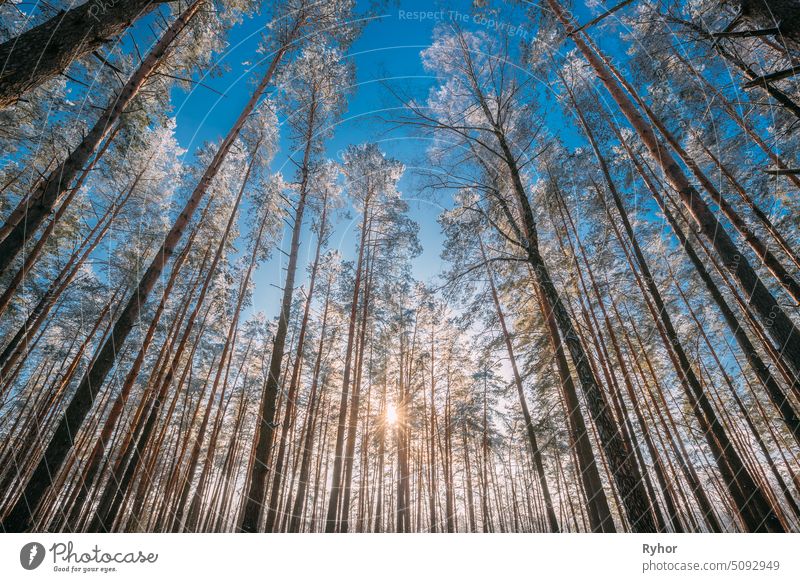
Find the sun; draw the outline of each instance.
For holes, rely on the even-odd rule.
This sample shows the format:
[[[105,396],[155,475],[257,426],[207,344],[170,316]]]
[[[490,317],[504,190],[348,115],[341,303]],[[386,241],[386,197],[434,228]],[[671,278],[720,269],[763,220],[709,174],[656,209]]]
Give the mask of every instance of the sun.
[[[392,426],[396,425],[398,420],[398,416],[396,408],[392,403],[388,403],[386,411],[386,420],[387,424]]]

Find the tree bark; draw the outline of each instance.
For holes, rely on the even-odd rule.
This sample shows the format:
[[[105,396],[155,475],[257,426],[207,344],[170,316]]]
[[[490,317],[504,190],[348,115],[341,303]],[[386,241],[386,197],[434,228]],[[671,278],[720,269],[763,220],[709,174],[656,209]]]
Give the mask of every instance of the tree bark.
[[[296,403],[296,399],[302,365],[306,333],[315,289],[316,279],[322,248],[324,242],[327,217],[327,199],[322,199],[323,205],[320,220],[320,228],[310,277],[309,286],[296,346],[296,356],[286,398],[287,403],[281,428],[277,454],[274,465],[273,474],[273,481],[266,518],[265,531],[270,532],[275,530],[279,501],[280,486],[283,479],[284,461],[289,431],[294,422]],[[310,152],[312,145],[312,136],[310,132],[307,137],[302,169],[303,175],[301,189],[307,190]],[[313,104],[309,122],[309,129],[313,128],[314,124]]]
[[[361,238],[355,276],[351,306],[349,317],[347,343],[342,385],[342,391],[339,411],[331,493],[327,510],[325,532],[330,533],[335,531],[338,525],[337,516],[341,486],[344,442],[347,425],[347,410],[352,362],[353,345],[355,340],[355,331],[366,243],[368,235],[369,199],[373,195],[369,192],[364,205],[361,229]]]
[[[45,22],[0,45],[0,109],[7,108],[35,88],[63,71],[75,60],[96,50],[126,30],[139,18],[169,0],[119,0],[115,2],[97,2],[91,0],[67,11],[62,11]]]
[[[308,172],[308,159],[312,142],[308,139],[303,168],[303,176],[294,220],[287,272],[278,324],[275,334],[268,375],[264,388],[257,425],[257,432],[253,449],[253,463],[243,510],[243,518],[241,530],[245,532],[257,532],[260,525],[266,493],[266,479],[269,469],[268,465],[272,451],[276,409],[280,378],[294,290],[294,285],[300,245],[300,237],[306,204]],[[293,402],[288,402],[287,408],[293,406]]]
[[[301,464],[297,490],[288,529],[292,533],[299,532],[306,503],[306,495],[308,486],[312,452],[313,452],[316,421],[319,415],[318,407],[319,405],[317,393],[320,381],[320,375],[330,303],[330,282],[329,280],[320,332],[319,345],[317,351],[308,403],[308,408],[306,424],[306,431],[303,439]]]
[[[497,291],[495,286],[493,273],[490,265],[487,261],[483,241],[479,240],[480,247],[483,259],[487,266],[487,274],[491,292],[507,351],[511,367],[524,422],[533,461],[535,466],[539,484],[544,500],[548,523],[551,532],[559,532],[560,528],[555,513],[542,459],[541,451],[538,444],[531,416],[529,411],[522,381],[518,368],[511,338],[508,331]]]
[[[727,486],[740,512],[752,531],[770,530],[777,527],[782,532],[773,508],[768,502],[763,490],[758,486],[734,448],[695,372],[684,349],[651,271],[637,240],[620,195],[611,177],[607,162],[583,113],[572,98],[580,124],[590,143],[618,213],[646,287],[655,304],[654,317],[659,320],[668,341],[668,348],[674,353],[676,368],[687,396]],[[600,191],[596,188],[602,204],[608,214],[613,228],[622,245],[622,238]]]

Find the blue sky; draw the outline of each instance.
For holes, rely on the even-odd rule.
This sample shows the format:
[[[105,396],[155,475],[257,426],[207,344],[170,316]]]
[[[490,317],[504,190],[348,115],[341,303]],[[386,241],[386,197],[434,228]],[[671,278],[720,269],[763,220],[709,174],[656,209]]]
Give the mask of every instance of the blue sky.
[[[427,143],[384,121],[392,116],[391,107],[397,107],[396,99],[386,90],[385,83],[400,87],[404,93],[424,98],[434,81],[422,67],[420,52],[430,45],[435,26],[455,20],[463,29],[479,29],[490,34],[498,28],[521,25],[524,29],[515,36],[521,40],[533,38],[522,2],[506,4],[497,22],[476,21],[471,0],[388,0],[369,16],[361,34],[351,47],[347,55],[354,65],[356,77],[347,108],[333,136],[326,144],[326,155],[333,160],[350,144],[376,142],[389,155],[405,163],[407,170],[400,183],[401,192],[410,205],[410,214],[420,227],[419,236],[423,251],[413,262],[413,275],[421,281],[432,282],[443,267],[440,257],[442,238],[437,219],[443,205],[450,205],[446,194],[432,200],[429,192],[420,194],[414,171],[418,165],[424,165]],[[176,124],[176,137],[181,147],[186,150],[185,161],[190,164],[203,143],[217,144],[231,127],[264,69],[257,51],[268,17],[256,14],[231,29],[227,36],[227,49],[216,58],[227,72],[217,77],[205,77],[188,92],[179,88],[173,89],[171,96]],[[276,314],[283,277],[282,264],[286,259],[282,253],[276,252],[255,274],[256,289],[253,306],[271,316]],[[341,219],[329,243],[347,257],[353,257],[355,223]],[[551,102],[547,119],[550,130],[574,147],[579,141],[573,122],[566,122]],[[154,15],[149,15],[119,40],[124,51],[134,51],[131,38],[136,38],[140,50],[145,50],[152,40],[150,22]],[[287,180],[293,179],[294,166],[286,161],[292,150],[285,131],[281,131],[280,147],[270,170],[282,172]],[[306,219],[301,251],[304,264],[311,261],[315,240],[309,229],[310,221]],[[590,10],[579,0],[573,8],[579,22],[585,22],[602,10],[602,6]],[[615,38],[595,35],[613,55],[620,51]],[[357,0],[357,13],[364,14],[372,0]],[[298,273],[298,285],[305,279],[305,266]],[[571,48],[567,42],[560,49]]]
[[[349,145],[370,141],[377,142],[387,154],[404,162],[408,169],[400,184],[403,195],[410,203],[412,216],[419,225],[423,254],[414,261],[414,274],[418,279],[431,280],[440,269],[441,236],[436,219],[441,209],[430,201],[423,201],[417,195],[412,172],[424,152],[418,142],[399,131],[392,131],[376,118],[393,102],[381,81],[400,82],[411,91],[425,93],[432,82],[422,69],[419,54],[430,42],[435,21],[405,21],[398,18],[398,10],[427,10],[431,3],[416,0],[404,3],[402,8],[391,6],[370,19],[363,32],[347,54],[355,65],[356,79],[347,108],[332,138],[326,144],[328,158],[337,159],[338,153]],[[265,18],[257,15],[230,31],[228,51],[220,59],[230,70],[221,77],[202,80],[210,89],[198,85],[189,93],[179,90],[173,92],[178,141],[190,158],[204,141],[218,141],[229,129],[251,92],[253,81],[264,67],[256,66],[250,75],[244,75],[245,63],[256,63],[256,52]],[[255,277],[256,289],[253,306],[271,315],[277,312],[282,274],[280,268],[286,257],[280,253],[273,253],[273,257],[261,267]],[[351,221],[341,220],[329,244],[351,258],[355,243],[354,234],[355,226]],[[287,163],[287,154],[292,150],[283,130],[279,149],[271,170],[285,172],[287,180],[292,178],[293,166]],[[307,219],[301,252],[305,262],[310,262],[315,240],[309,231]]]
[[[333,137],[326,144],[328,158],[337,159],[338,153],[349,145],[370,141],[378,143],[385,152],[406,164],[407,171],[400,184],[401,192],[410,205],[412,218],[419,224],[423,253],[413,261],[414,276],[423,281],[431,281],[442,268],[440,257],[442,238],[436,218],[447,200],[432,201],[428,195],[421,196],[415,186],[414,171],[417,164],[424,164],[425,143],[381,120],[392,116],[387,109],[398,104],[385,88],[384,82],[400,85],[405,93],[424,97],[434,80],[421,68],[420,52],[430,44],[435,26],[456,17],[464,28],[482,28],[491,33],[493,23],[474,23],[469,1],[433,2],[421,0],[404,0],[390,3],[370,18],[361,34],[347,54],[355,66],[356,80],[347,109]],[[254,81],[263,70],[257,63],[256,51],[265,22],[264,16],[256,15],[232,29],[228,37],[228,50],[218,58],[229,71],[220,77],[202,79],[211,89],[198,85],[189,93],[176,89],[172,96],[177,124],[177,138],[190,159],[204,141],[217,142],[229,129],[250,94]],[[281,264],[285,259],[282,253],[274,253],[273,258],[261,267],[255,277],[256,288],[254,307],[271,315],[277,312],[282,277]],[[338,225],[330,244],[338,249],[347,257],[351,257],[354,246],[354,223],[344,220]],[[290,148],[283,131],[281,137],[281,145],[271,170],[283,172],[288,180],[292,178],[293,167],[286,161]],[[310,262],[314,239],[306,225],[301,252],[305,262]],[[514,24],[504,20],[503,26]],[[416,12],[429,14],[417,17]],[[367,4],[360,2],[359,9]],[[297,276],[304,277],[305,270]]]

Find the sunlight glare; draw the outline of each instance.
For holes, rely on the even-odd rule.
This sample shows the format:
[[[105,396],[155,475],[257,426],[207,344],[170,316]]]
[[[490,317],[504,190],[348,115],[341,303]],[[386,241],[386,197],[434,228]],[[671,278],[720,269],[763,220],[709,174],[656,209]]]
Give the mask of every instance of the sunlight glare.
[[[395,407],[392,403],[387,404],[386,417],[387,424],[392,426],[396,425],[398,418],[397,411]]]

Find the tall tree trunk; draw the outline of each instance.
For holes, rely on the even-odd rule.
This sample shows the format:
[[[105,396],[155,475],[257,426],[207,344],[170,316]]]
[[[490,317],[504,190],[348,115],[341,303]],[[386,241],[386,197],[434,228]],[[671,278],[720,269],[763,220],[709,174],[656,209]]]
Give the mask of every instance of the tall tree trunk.
[[[623,140],[621,142],[643,181],[661,209],[698,275],[705,285],[746,359],[764,386],[768,396],[796,441],[800,443],[800,420],[791,402],[759,354],[749,337],[700,258],[662,197],[642,166],[640,161]],[[614,125],[614,131],[619,132]],[[622,137],[617,132],[618,138]]]
[[[329,279],[327,288],[319,341],[312,378],[311,389],[309,396],[305,435],[303,439],[301,465],[297,491],[292,511],[288,531],[294,533],[299,532],[306,503],[306,495],[308,486],[311,461],[311,457],[313,452],[316,421],[319,415],[319,405],[317,393],[320,380],[320,372],[322,364],[324,344],[330,305],[331,282]]]
[[[199,458],[200,450],[205,434],[213,405],[222,377],[223,371],[227,370],[228,358],[233,346],[235,333],[238,328],[239,318],[248,281],[244,279],[240,287],[236,307],[228,331],[214,379],[203,419],[190,456],[190,463],[184,491],[181,496],[175,512],[173,523],[176,527],[181,527],[190,485],[193,481]],[[259,153],[261,143],[259,141],[254,148],[227,224],[209,271],[209,276],[215,272],[235,222],[242,199],[251,175],[252,168]],[[213,454],[213,445],[209,445],[208,454]],[[224,398],[225,387],[223,384],[223,394],[220,399]],[[206,458],[206,462],[210,463],[210,459]]]
[[[278,443],[278,449],[273,471],[273,481],[266,518],[265,532],[271,532],[275,530],[279,504],[279,497],[284,469],[284,462],[289,431],[294,422],[297,392],[300,380],[307,327],[314,295],[317,273],[325,237],[327,214],[327,197],[322,200],[322,209],[320,218],[319,233],[310,276],[309,286],[299,332],[296,348],[296,356],[286,398],[287,403]],[[307,188],[308,162],[311,145],[310,134],[306,147],[305,162],[303,169],[304,178],[301,188]],[[313,117],[308,126],[313,127]]]
[[[766,213],[757,205],[755,201],[735,177],[729,168],[721,162],[717,156],[715,156],[702,140],[698,140],[702,149],[717,168],[721,171],[728,181],[734,188],[743,202],[749,207],[754,216],[758,219],[761,224],[772,236],[781,249],[797,268],[800,268],[800,258],[789,242],[785,238],[778,230],[775,225]],[[789,174],[788,177],[798,179],[797,175]],[[785,165],[781,163],[782,169],[788,169]]]
[[[606,65],[644,111],[648,119],[658,130],[673,150],[715,202],[722,213],[776,280],[795,301],[800,305],[800,285],[761,239],[749,226],[718,190],[702,170],[699,165],[683,148],[676,137],[671,133],[660,119],[627,81],[605,57],[601,55]]]
[[[427,463],[429,466],[429,496],[430,532],[434,533],[437,531],[436,510],[437,485],[436,474],[436,447],[437,435],[435,398],[436,394],[435,359],[435,322],[431,322],[431,353],[430,365],[431,369],[430,380],[430,409],[429,432],[429,449]]]
[[[366,243],[368,235],[369,203],[373,192],[368,192],[364,205],[361,229],[361,237],[353,287],[353,292],[348,325],[348,333],[342,384],[342,389],[338,420],[334,457],[333,478],[327,512],[325,529],[326,533],[331,533],[336,530],[338,523],[337,514],[341,489],[344,441],[347,427],[347,410],[354,343],[355,339],[355,331]]]
[[[467,74],[470,85],[485,119],[495,137],[503,163],[507,166],[514,198],[521,218],[520,241],[535,277],[541,300],[545,301],[544,307],[551,310],[561,336],[569,351],[577,375],[586,397],[603,448],[630,522],[636,530],[642,532],[655,531],[655,525],[646,491],[634,457],[609,411],[602,391],[591,367],[589,360],[568,312],[562,301],[539,249],[537,227],[518,164],[501,123],[497,120],[478,80],[479,76],[474,68],[469,51],[462,37],[460,46],[467,65]]]
[[[0,354],[0,378],[8,379],[14,365],[27,349],[30,340],[45,322],[49,313],[57,301],[80,272],[81,267],[104,238],[114,220],[132,192],[130,189],[126,195],[121,195],[94,226],[80,246],[75,251],[39,299],[22,324]],[[24,266],[20,271],[24,276]]]
[[[681,52],[673,48],[672,55],[687,68],[700,83],[703,91],[708,91],[713,94],[715,102],[719,102],[727,114],[754,143],[770,158],[777,168],[785,170],[790,166],[768,145],[757,131],[755,127],[742,117],[728,98],[685,58]],[[800,176],[790,174],[785,177],[800,189]]]
[[[162,298],[157,308],[142,342],[141,346],[110,411],[105,421],[96,443],[83,468],[83,473],[79,483],[80,490],[74,502],[73,509],[67,521],[70,530],[77,529],[78,521],[82,513],[84,502],[99,472],[101,461],[106,452],[107,444],[110,440],[124,409],[155,333],[166,305],[178,276],[193,244],[198,229],[194,229],[184,249],[178,257],[162,294]]]
[[[481,498],[482,528],[483,533],[488,533],[492,531],[491,519],[491,515],[489,507],[489,495],[488,474],[489,456],[488,419],[487,411],[488,407],[487,398],[487,380],[484,376],[483,404],[482,409],[482,438],[481,443],[482,457],[480,479],[482,486]]]
[[[477,532],[474,500],[474,494],[472,480],[472,472],[470,464],[470,456],[467,437],[467,428],[465,423],[462,427],[462,446],[464,455],[464,459],[466,479],[466,496],[469,532]]]
[[[116,2],[100,3],[91,0],[67,11],[62,11],[45,22],[3,43],[0,47],[0,109],[4,109],[22,98],[25,94],[66,69],[73,61],[96,50],[129,28],[134,21],[169,0],[120,0]]]
[[[342,510],[340,516],[340,532],[347,533],[349,526],[349,511],[355,451],[356,435],[360,410],[361,390],[361,383],[364,353],[366,345],[366,334],[372,290],[372,285],[374,256],[371,252],[367,261],[368,265],[366,269],[366,283],[364,287],[360,330],[357,345],[357,353],[356,376],[353,385],[353,390],[349,414],[348,430],[345,447],[344,466],[344,473],[342,489]]]
[[[309,157],[311,150],[311,137],[310,133],[313,129],[313,105],[306,144],[299,195],[295,213],[287,271],[277,329],[275,333],[267,380],[265,383],[257,421],[257,428],[253,449],[253,464],[247,487],[248,491],[243,509],[242,532],[257,532],[260,525],[266,493],[266,479],[269,469],[268,465],[272,451],[277,399],[286,339],[291,311],[303,219],[306,205]],[[291,401],[286,408],[294,405]]]
[[[62,204],[54,214],[38,240],[31,250],[25,256],[15,275],[11,277],[3,294],[0,298],[0,317],[6,312],[20,284],[24,283],[26,276],[44,250],[47,242],[56,225],[66,212],[73,197],[78,193],[93,167],[98,157],[109,144],[112,138],[110,137],[106,142],[98,155],[83,171],[77,180],[74,187],[65,198]],[[10,215],[6,225],[0,231],[10,230],[16,222],[15,213],[19,212],[21,217],[27,208],[28,199],[24,199]],[[143,167],[128,192],[126,199],[130,196],[147,168]],[[124,196],[121,193],[111,206],[109,212],[116,206],[122,206],[117,202]],[[74,251],[73,255],[79,253],[81,248],[85,247],[89,242],[85,239],[80,247]],[[86,238],[89,239],[98,227],[97,224]],[[5,237],[4,231],[0,236],[0,241]],[[118,208],[113,211],[118,213]]]
[[[120,470],[125,469],[122,478],[114,482],[119,484],[113,494],[104,496],[92,525],[93,530],[106,529],[111,527],[133,477],[142,460],[145,449],[158,416],[161,403],[166,397],[168,388],[172,385],[174,371],[180,361],[194,326],[197,317],[203,305],[220,261],[224,253],[230,233],[236,221],[239,206],[243,197],[257,151],[257,147],[249,164],[224,231],[217,245],[212,262],[204,272],[205,278],[203,285],[179,344],[172,357],[172,364],[161,382],[161,386],[150,406],[148,417],[144,424],[139,426],[138,436],[131,460],[120,465]],[[190,466],[193,472],[199,450],[212,406],[218,382],[214,383],[192,454],[194,461]],[[218,373],[225,368],[224,359],[219,359]],[[200,333],[194,345],[199,344]],[[192,366],[190,357],[187,367]],[[176,511],[176,519],[179,517]]]
[[[575,103],[573,95],[573,103],[582,128],[589,140],[618,213],[646,287],[655,303],[655,310],[668,340],[669,349],[674,353],[681,382],[722,475],[739,511],[753,532],[775,527],[781,529],[773,508],[768,502],[763,491],[756,483],[737,453],[699,381],[684,349],[651,271],[638,243],[620,195],[612,178],[606,161],[580,107]],[[619,232],[600,191],[596,186],[598,195],[609,216],[613,229]],[[618,234],[621,244],[623,238]]]
[[[552,310],[553,317],[570,354],[582,387],[605,453],[632,527],[639,532],[656,531],[649,501],[633,457],[610,414],[597,381],[590,367],[588,357],[574,329],[572,321],[557,291],[538,248],[538,238],[532,212],[517,169],[511,164],[512,178],[523,217],[523,225],[528,244],[527,257],[532,268],[541,294],[546,300],[546,307]],[[503,138],[502,145],[507,162],[511,162],[513,157]]]
[[[578,229],[559,191],[558,196],[565,228],[568,221],[590,279],[591,285],[597,302],[600,308],[608,335],[611,341],[626,389],[644,438],[667,506],[667,510],[673,531],[681,533],[684,531],[678,517],[677,506],[671,491],[668,477],[664,472],[660,457],[653,441],[650,428],[646,422],[641,412],[639,399],[632,384],[630,371],[626,359],[626,355],[622,350],[615,331],[604,303],[600,288],[589,262],[584,246],[579,237]],[[583,280],[571,240],[569,240],[579,275]],[[640,465],[644,468],[644,462],[640,460]],[[655,495],[651,494],[651,498],[655,501]]]
[[[533,461],[535,466],[539,484],[544,500],[548,523],[551,532],[559,532],[560,528],[555,513],[542,459],[541,451],[538,444],[531,416],[528,407],[521,376],[518,369],[512,341],[506,325],[504,316],[494,281],[494,276],[490,264],[487,259],[483,243],[479,238],[481,253],[486,266],[487,274],[491,293],[497,314],[510,363],[524,422]]]
[[[567,360],[553,311],[546,298],[536,292],[558,371],[561,395],[564,401],[570,435],[570,447],[574,452],[579,475],[585,496],[590,528],[592,532],[601,532],[612,533],[616,530],[602,482],[576,388]]]

